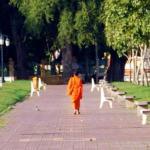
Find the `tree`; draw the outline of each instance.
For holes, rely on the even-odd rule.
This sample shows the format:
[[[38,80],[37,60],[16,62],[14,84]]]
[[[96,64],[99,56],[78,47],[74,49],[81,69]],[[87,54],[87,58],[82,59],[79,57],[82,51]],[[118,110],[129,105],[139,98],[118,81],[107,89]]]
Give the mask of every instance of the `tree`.
[[[63,50],[62,52],[64,53],[62,56],[63,60],[64,72],[65,79],[69,75],[72,69],[72,45],[77,45],[81,47],[79,48],[85,47],[91,45],[97,45],[98,43],[98,32],[99,34],[98,27],[99,24],[98,19],[98,14],[100,3],[95,0],[89,1],[91,0],[85,1],[79,1],[74,0],[70,2],[66,0],[61,1],[57,0],[45,0],[47,1],[35,0],[31,1],[25,0],[11,0],[11,4],[12,4],[17,7],[20,12],[21,12],[24,17],[25,15],[25,24],[29,32],[32,32],[38,34],[42,31],[46,24],[54,23],[52,21],[57,20],[55,25],[57,28],[57,30],[55,34],[57,35],[57,42],[55,38],[53,43],[59,43],[58,47],[59,46],[61,46]],[[56,11],[58,15],[57,16],[56,18]]]
[[[101,29],[101,24],[98,20],[99,9],[101,4],[101,2],[98,2],[94,0],[90,1],[81,1],[75,17],[75,29],[77,32],[76,38],[76,42],[79,46],[80,47],[85,48],[86,52],[88,50],[87,47],[91,46],[89,45],[94,45],[95,47],[96,71],[96,82],[98,82],[99,68],[99,63],[98,50],[102,33],[100,29]]]
[[[24,68],[25,60],[25,55],[23,43],[22,41],[25,35],[23,31],[24,30],[23,28],[22,19],[20,15],[19,15],[15,9],[11,10],[11,17],[10,22],[11,24],[12,36],[14,40],[14,45],[16,49],[17,59],[17,77],[22,78],[26,77],[25,76],[25,66]]]
[[[66,20],[71,18],[64,18],[67,17],[69,8],[75,6],[70,4],[72,4],[72,3],[65,1],[61,2],[61,4],[59,0],[45,0],[47,1],[35,0],[31,1],[25,0],[24,1],[20,0],[11,0],[11,4],[12,4],[17,7],[20,12],[21,12],[24,17],[25,15],[25,20],[24,24],[25,24],[28,31],[28,32],[32,33],[36,35],[41,35],[39,34],[43,33],[45,26],[49,26],[49,24],[53,24],[56,25],[52,28],[49,28],[49,30],[53,30],[55,28],[58,26],[58,37],[59,45],[65,45],[67,49],[70,49],[71,45],[69,42],[69,40],[71,41],[69,36],[69,32],[65,33],[70,30],[67,29],[69,28],[71,29],[70,21],[68,25]],[[57,30],[53,36],[54,38],[49,39],[48,40],[49,36],[46,36],[46,42],[48,45],[47,41],[53,41],[54,45],[56,45],[57,41],[56,42]],[[66,66],[65,64],[69,64],[71,63],[66,63],[65,60],[67,61],[71,59],[71,55],[67,56],[67,59],[64,58],[64,55],[65,56],[70,53],[66,53],[65,55],[63,54],[64,62],[64,66]],[[68,73],[68,68],[71,68],[69,67],[64,67],[64,72],[67,71]],[[59,48],[60,47],[52,46],[52,48],[55,47],[55,48]],[[73,32],[71,31],[70,33],[72,34]],[[72,13],[71,10],[70,13]],[[48,32],[48,29],[47,31],[45,32]],[[65,39],[62,38],[66,37],[65,38]],[[64,49],[64,48],[65,47],[61,48]],[[66,50],[62,51],[65,52],[65,51]],[[59,20],[60,17],[60,22]],[[49,34],[44,34],[47,35]]]
[[[24,70],[23,62],[24,60],[24,55],[22,55],[22,49],[20,43],[21,39],[20,34],[23,30],[22,26],[21,25],[21,17],[18,16],[20,15],[16,15],[16,12],[18,12],[9,5],[9,0],[3,0],[1,1],[0,2],[1,11],[0,13],[2,16],[1,15],[1,20],[3,20],[0,24],[0,29],[2,33],[3,34],[7,34],[10,39],[11,44],[10,48],[15,45],[16,49],[16,51],[15,52],[14,49],[11,49],[11,53],[10,50],[6,57],[13,57],[13,59],[17,58],[17,70],[20,69],[17,73],[19,72],[20,74],[19,73],[20,77],[22,72],[23,74]],[[17,56],[17,57],[13,55],[16,52]],[[4,59],[5,57],[5,52],[4,54]],[[12,53],[14,53],[13,54],[9,54]],[[4,60],[6,61],[5,58]]]
[[[10,0],[10,4],[14,6],[13,10],[11,14],[11,24],[13,36],[17,53],[17,58],[20,58],[17,64],[18,64],[18,69],[23,69],[25,65],[21,60],[23,60],[21,58],[25,56],[29,50],[30,49],[36,49],[30,46],[32,41],[32,45],[36,39],[36,41],[38,41],[44,45],[37,48],[40,49],[44,50],[42,51],[49,49],[48,47],[47,38],[50,43],[49,43],[50,45],[54,36],[54,35],[52,31],[55,31],[55,28],[52,28],[52,30],[50,30],[52,26],[48,23],[51,21],[54,25],[55,23],[53,17],[55,14],[55,12],[53,12],[53,8],[57,2],[57,0],[53,1],[44,1],[44,3],[38,0],[29,1],[27,0]],[[25,71],[18,71],[21,72],[25,75]],[[16,8],[19,10],[17,13]],[[50,36],[51,34],[51,38],[49,38]],[[31,53],[33,52],[28,52]]]
[[[28,31],[32,32],[36,34],[41,32],[42,31],[42,27],[44,26],[46,22],[48,23],[53,20],[54,20],[55,7],[56,7],[59,1],[60,0],[47,0],[43,1],[39,0],[34,0],[30,1],[26,0],[10,0],[11,4],[18,8],[18,9],[24,17],[25,15],[25,24],[28,30]]]
[[[104,23],[105,27],[105,33],[107,44],[111,47],[116,50],[119,55],[120,56],[121,56],[126,53],[127,53],[133,49],[136,49],[137,52],[139,48],[142,48],[141,45],[146,45],[146,47],[149,47],[150,33],[150,26],[149,22],[150,18],[150,13],[149,0],[144,1],[140,0],[131,0],[133,1],[127,0],[121,0],[123,1],[115,0],[105,0],[102,7],[102,13],[100,16],[100,20]]]
[[[62,52],[62,56],[63,72],[63,80],[66,82],[71,74],[72,70],[72,47],[74,35],[73,20],[73,13],[68,9],[64,9],[60,17],[60,21],[58,25],[58,36],[57,38],[61,46],[63,47]]]
[[[25,24],[29,32],[40,35],[40,33],[43,33],[45,26],[49,27],[50,23],[54,25],[55,31],[51,45],[55,44],[59,49],[61,46],[63,52],[62,56],[63,60],[62,60],[64,68],[64,77],[66,81],[72,69],[72,57],[73,45],[77,45],[81,49],[87,50],[89,46],[95,46],[96,56],[102,43],[105,43],[105,38],[110,49],[115,49],[115,53],[116,52],[121,56],[127,52],[131,49],[137,47],[142,44],[147,44],[149,37],[149,28],[148,24],[149,18],[148,11],[149,13],[148,4],[149,0],[146,0],[146,2],[142,2],[142,0],[133,0],[132,2],[128,0],[105,0],[101,1],[93,0],[74,0],[70,1],[64,0],[44,0],[46,1],[36,0],[29,1],[27,0],[10,0],[12,5],[16,6],[21,13],[25,18]],[[121,60],[118,57],[112,56],[112,58],[118,59],[116,62]],[[103,34],[103,24],[106,31]],[[121,59],[125,65],[124,58]],[[119,68],[123,68],[121,63]],[[118,81],[123,78],[118,77]],[[147,25],[148,29],[143,28]],[[49,28],[49,30],[53,30],[53,28]],[[113,51],[111,55],[115,55]],[[98,66],[98,61],[97,61],[96,65]],[[117,80],[116,76],[113,78]],[[47,29],[45,32],[49,32]],[[47,38],[51,38],[48,35]],[[46,33],[43,35],[47,35]],[[96,59],[98,60],[98,56]],[[123,72],[122,70],[119,72]]]

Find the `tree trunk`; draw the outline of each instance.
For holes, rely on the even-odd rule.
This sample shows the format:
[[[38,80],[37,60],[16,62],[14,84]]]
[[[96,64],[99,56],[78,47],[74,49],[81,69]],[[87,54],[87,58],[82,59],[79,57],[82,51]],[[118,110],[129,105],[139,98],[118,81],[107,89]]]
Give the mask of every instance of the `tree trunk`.
[[[136,68],[136,55],[134,51],[134,49],[132,49],[132,59],[133,63],[132,74],[133,83],[137,82],[135,81],[136,79],[135,80]]]
[[[21,38],[20,34],[18,30],[20,30],[20,26],[18,26],[19,23],[18,22],[19,18],[18,20],[18,16],[15,11],[11,14],[11,25],[12,35],[14,40],[14,44],[16,49],[17,59],[17,64],[16,68],[17,66],[17,70],[16,74],[17,72],[17,77],[20,78],[25,78],[25,74],[24,61],[24,56],[25,58],[24,52],[22,47]]]
[[[148,87],[148,81],[147,72],[145,70],[144,61],[146,64],[145,59],[147,51],[147,45],[142,44],[144,45],[142,46],[140,46],[141,54],[141,84],[143,85],[147,85]]]
[[[64,83],[67,83],[68,80],[71,75],[72,71],[72,49],[71,45],[66,45],[66,46],[62,51],[62,58],[63,72],[63,79]]]
[[[127,58],[123,56],[124,57],[119,58],[116,52],[114,51],[112,51],[111,54],[111,59],[109,69],[108,67],[107,77],[106,77],[109,82],[116,81],[123,81],[124,79],[124,74],[125,64],[127,60]]]

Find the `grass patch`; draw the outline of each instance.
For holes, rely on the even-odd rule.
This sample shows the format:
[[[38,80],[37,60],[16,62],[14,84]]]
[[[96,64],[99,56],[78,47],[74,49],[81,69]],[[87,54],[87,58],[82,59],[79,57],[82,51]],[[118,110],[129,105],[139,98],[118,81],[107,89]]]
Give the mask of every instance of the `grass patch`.
[[[6,112],[11,109],[13,105],[14,105],[18,102],[23,101],[26,95],[27,96],[29,94],[30,90],[30,81],[28,80],[17,80],[15,81],[11,83],[9,83],[7,82],[2,85],[4,86],[0,88],[0,116],[2,115]]]
[[[141,101],[150,101],[150,87],[143,86],[139,85],[136,85],[132,83],[128,82],[112,82],[112,85],[116,86],[121,91],[127,92],[127,95],[131,95],[136,97],[135,98],[134,100]]]

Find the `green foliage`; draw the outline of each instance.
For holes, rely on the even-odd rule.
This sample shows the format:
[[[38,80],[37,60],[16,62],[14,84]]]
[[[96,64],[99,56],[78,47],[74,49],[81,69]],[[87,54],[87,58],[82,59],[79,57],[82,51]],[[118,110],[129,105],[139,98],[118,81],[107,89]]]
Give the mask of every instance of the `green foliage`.
[[[64,46],[65,44],[69,44],[74,43],[79,45],[80,46],[90,45],[92,44],[93,45],[95,40],[98,33],[98,23],[99,25],[98,16],[100,6],[100,2],[98,2],[95,0],[89,0],[85,1],[75,0],[70,1],[64,0],[63,1],[57,0],[43,0],[45,1],[37,0],[10,0],[11,4],[12,4],[17,7],[20,12],[21,12],[24,17],[25,15],[25,24],[27,28],[29,31],[33,31],[33,33],[40,33],[41,31],[43,26],[47,23],[52,23],[53,19],[57,20],[57,25],[56,23],[58,33],[55,33],[59,36],[57,36],[57,40],[58,40],[60,45]],[[57,12],[59,16],[55,17],[55,13]]]
[[[98,7],[97,7],[95,2],[93,1],[89,1],[87,2],[81,2],[79,9],[76,14],[75,19],[75,28],[77,32],[77,43],[81,48],[81,46],[90,45],[94,45],[95,43],[96,36],[98,32],[98,23],[97,16],[98,12],[97,14]]]
[[[112,47],[117,50],[120,54],[139,46],[139,45],[143,43],[146,44],[150,38],[150,21],[149,23],[150,17],[150,9],[149,5],[150,1],[148,0],[145,1],[141,0],[131,0],[133,1],[127,0],[120,0],[122,1],[116,0],[105,0],[103,4],[102,10],[102,14],[100,16],[100,21],[101,19],[105,26],[105,32],[106,38],[108,45]]]
[[[87,43],[91,43],[92,36],[92,32],[90,32],[91,28],[90,30],[90,20],[87,7],[85,3],[83,1],[81,5],[81,10],[77,11],[75,19],[75,28],[77,32],[77,42],[80,46],[85,44]]]
[[[61,45],[65,45],[66,43],[70,44],[73,43],[79,45],[80,47],[88,45],[93,45],[95,41],[96,35],[97,33],[98,35],[98,10],[99,6],[94,0],[92,1],[85,1],[87,2],[81,1],[77,1],[74,5],[76,4],[76,7],[72,8],[74,2],[70,2],[70,5],[67,3],[60,15],[60,19],[58,27],[58,39],[60,43],[61,41]]]
[[[150,0],[105,0],[101,1],[93,0],[74,0],[70,1],[66,0],[20,0],[10,0],[11,4],[17,7],[22,14],[25,18],[25,23],[29,31],[33,31],[35,33],[39,33],[42,31],[42,27],[50,23],[55,23],[54,25],[57,29],[55,34],[59,43],[63,46],[67,44],[73,43],[79,45],[80,47],[95,44],[95,42],[100,43],[99,35],[101,34],[100,29],[101,24],[103,23],[105,28],[105,37],[108,45],[117,51],[119,55],[121,55],[131,49],[139,47],[140,44],[148,44],[150,37],[150,8],[149,6]]]
[[[143,101],[144,100],[150,101],[150,94],[149,90],[150,92],[150,87],[143,86],[132,84],[134,83],[124,82],[113,82],[112,84],[116,86],[118,89],[119,87],[119,91],[122,91],[127,92],[127,95],[134,96],[135,96],[135,100]]]
[[[62,13],[61,12],[60,21],[58,25],[58,39],[59,43],[63,46],[67,44],[71,44],[74,39],[74,33],[75,35],[73,26],[74,24],[73,17],[73,13],[69,10],[68,9],[64,9]]]
[[[11,83],[7,83],[3,84],[3,86],[0,90],[0,98],[1,96],[0,103],[0,115],[7,111],[15,104],[20,101],[22,101],[25,96],[29,94],[30,88],[30,86],[29,81],[21,80],[17,80],[19,81],[15,81]]]
[[[45,23],[48,23],[54,19],[54,12],[57,5],[59,1],[60,0],[43,0],[45,1],[37,0],[10,0],[10,3],[18,8],[18,10],[23,14],[21,15],[25,16],[25,24],[27,28],[29,31],[33,31],[33,33],[38,33],[40,32],[42,28]]]

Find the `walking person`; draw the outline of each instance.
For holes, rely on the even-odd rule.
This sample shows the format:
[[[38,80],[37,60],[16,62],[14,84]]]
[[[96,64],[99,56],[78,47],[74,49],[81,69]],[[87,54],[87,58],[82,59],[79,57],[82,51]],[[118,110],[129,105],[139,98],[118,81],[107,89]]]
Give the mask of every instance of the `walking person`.
[[[76,70],[70,78],[67,85],[67,95],[69,95],[71,97],[73,109],[74,109],[74,114],[77,115],[75,114],[80,114],[80,101],[82,98],[83,88],[83,84],[81,78],[79,76],[79,72],[77,71]]]

